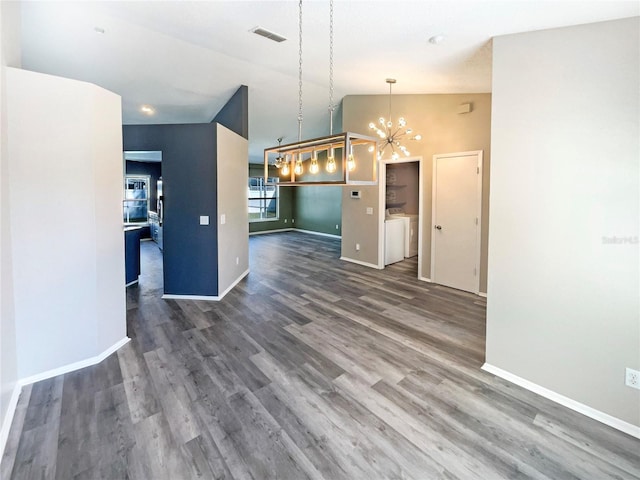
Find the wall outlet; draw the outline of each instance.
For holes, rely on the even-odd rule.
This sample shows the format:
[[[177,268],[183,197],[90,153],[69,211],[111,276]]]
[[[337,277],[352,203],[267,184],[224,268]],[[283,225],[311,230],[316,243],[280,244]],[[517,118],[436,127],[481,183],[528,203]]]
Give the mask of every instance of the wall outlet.
[[[239,257],[236,257],[236,265],[239,265]]]
[[[285,225],[287,223],[287,219],[285,217],[284,221]]]
[[[360,244],[358,243],[355,244],[355,249],[356,251],[360,251]]]
[[[340,229],[339,228],[339,226],[337,223],[335,226],[336,230]]]
[[[633,388],[640,389],[640,371],[634,370],[630,368],[626,368],[625,385]]]
[[[373,215],[373,207],[367,207],[366,210],[366,214],[369,215]]]
[[[292,219],[292,223],[291,221],[292,224],[295,223],[295,219]]]

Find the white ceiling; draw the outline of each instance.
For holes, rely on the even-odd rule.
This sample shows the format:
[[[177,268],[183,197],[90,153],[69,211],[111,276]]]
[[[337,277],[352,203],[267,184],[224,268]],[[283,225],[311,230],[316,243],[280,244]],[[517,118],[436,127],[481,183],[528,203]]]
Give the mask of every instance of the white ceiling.
[[[261,161],[263,148],[276,145],[276,138],[283,136],[286,144],[297,140],[298,78],[297,1],[237,1],[22,2],[22,67],[27,69],[92,82],[122,96],[123,124],[209,122],[241,84],[249,86],[250,159]],[[397,78],[393,93],[467,93],[491,91],[491,40],[494,36],[640,15],[640,1],[492,1],[357,1],[335,0],[334,14],[335,34],[335,101],[349,94],[387,94],[386,77]],[[303,7],[303,107],[303,138],[328,135],[329,78],[328,74],[329,0],[317,1],[305,0]],[[254,26],[261,26],[289,38],[279,44],[249,32]],[[446,39],[439,45],[430,44],[427,39],[442,33]],[[156,112],[150,117],[139,111],[142,105],[152,105]]]

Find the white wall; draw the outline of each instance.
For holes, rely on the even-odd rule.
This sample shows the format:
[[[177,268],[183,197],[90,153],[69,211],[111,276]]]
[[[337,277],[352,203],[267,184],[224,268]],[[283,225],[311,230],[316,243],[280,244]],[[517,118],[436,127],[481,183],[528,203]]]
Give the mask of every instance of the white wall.
[[[121,214],[122,150],[120,97],[90,84],[17,69],[7,69],[8,117],[12,254],[17,343],[18,377],[23,379],[95,357],[126,337],[124,273],[124,245]]]
[[[505,36],[494,39],[493,70],[492,143],[487,330],[487,363],[632,425],[640,426],[640,391],[624,386],[625,366],[640,370],[639,223],[640,219],[639,120],[639,18],[634,18],[581,26]],[[618,244],[606,243],[611,236],[629,240]]]
[[[15,320],[13,300],[13,286],[11,252],[8,162],[7,93],[5,66],[20,67],[20,7],[18,2],[0,2],[0,452],[3,451],[17,397],[17,366]]]
[[[217,123],[217,189],[218,229],[218,296],[222,295],[240,278],[249,270],[248,249],[248,238],[249,232],[247,219],[248,203],[247,187],[248,177],[247,163],[248,155],[248,140]],[[224,225],[220,224],[220,217],[224,213],[226,220]]]

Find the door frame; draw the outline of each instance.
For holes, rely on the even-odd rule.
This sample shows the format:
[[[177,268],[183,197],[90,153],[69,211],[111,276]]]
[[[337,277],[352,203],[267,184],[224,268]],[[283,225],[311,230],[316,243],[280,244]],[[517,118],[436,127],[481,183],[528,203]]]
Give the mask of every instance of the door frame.
[[[466,156],[477,156],[478,162],[476,197],[476,216],[477,220],[476,239],[476,259],[475,263],[476,273],[476,282],[474,290],[474,294],[480,294],[480,280],[481,274],[480,270],[481,260],[482,216],[482,189],[483,167],[483,150],[440,154],[433,155],[432,178],[432,204],[431,227],[431,255],[430,280],[434,283],[438,283],[435,275],[435,246],[436,202],[437,188],[436,190],[437,178],[436,173],[438,160],[444,160],[448,158]]]
[[[424,161],[422,156],[412,156],[395,160],[388,158],[379,160],[379,180],[378,184],[379,188],[378,195],[379,202],[378,209],[379,213],[378,248],[378,269],[384,269],[385,235],[385,227],[384,223],[385,219],[386,195],[386,166],[389,164],[397,164],[418,162],[418,170],[419,181],[418,190],[418,269],[417,278],[422,279],[422,264],[423,232],[423,216],[424,168]]]

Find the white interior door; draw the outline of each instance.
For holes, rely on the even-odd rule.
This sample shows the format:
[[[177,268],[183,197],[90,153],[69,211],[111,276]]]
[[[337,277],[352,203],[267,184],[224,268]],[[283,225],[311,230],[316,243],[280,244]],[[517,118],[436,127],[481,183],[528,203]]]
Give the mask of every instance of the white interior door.
[[[432,282],[475,293],[479,291],[480,235],[482,151],[477,151],[434,156],[433,177],[432,247],[431,278]]]

